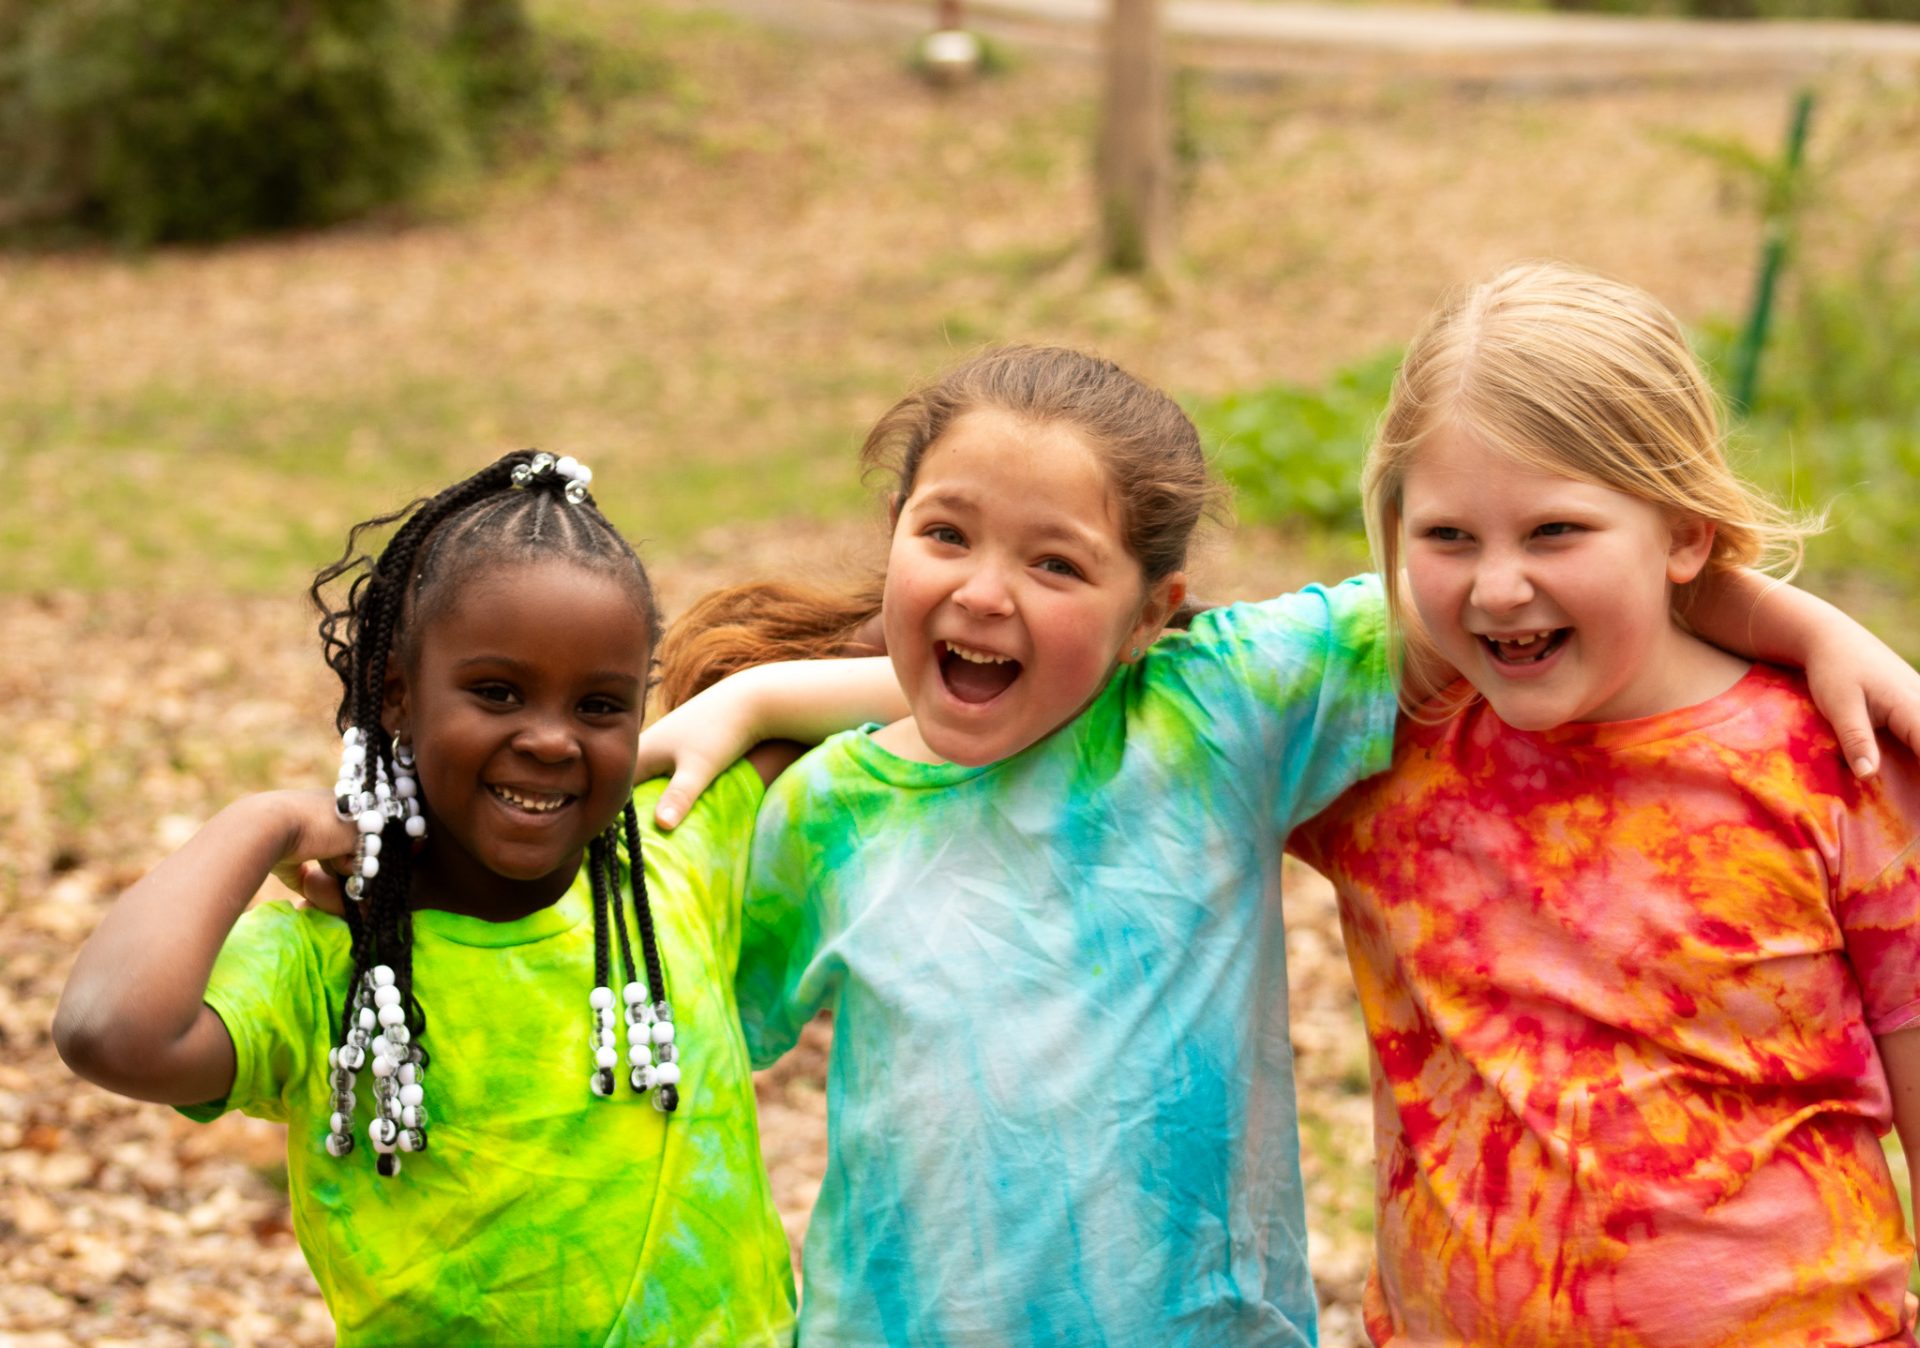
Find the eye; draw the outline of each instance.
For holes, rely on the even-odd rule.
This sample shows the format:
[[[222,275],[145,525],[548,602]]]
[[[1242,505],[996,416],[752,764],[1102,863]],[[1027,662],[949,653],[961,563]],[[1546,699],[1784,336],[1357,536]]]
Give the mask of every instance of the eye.
[[[1080,569],[1070,562],[1058,557],[1048,557],[1038,563],[1038,568],[1052,575],[1077,579],[1082,578],[1083,574]]]
[[[1442,543],[1455,543],[1467,541],[1469,536],[1464,530],[1451,526],[1440,525],[1427,528],[1423,533],[1423,537]]]
[[[1535,531],[1536,535],[1544,537],[1564,537],[1583,532],[1583,526],[1569,522],[1557,521],[1541,525]]]
[[[468,690],[476,697],[483,701],[501,706],[509,706],[518,702],[518,690],[509,684],[495,681],[472,684]]]
[[[934,542],[949,546],[961,547],[965,546],[965,537],[951,525],[937,524],[929,527],[923,531],[923,536]]]
[[[581,701],[579,708],[583,715],[594,718],[617,716],[625,714],[629,709],[628,704],[622,699],[606,695],[589,695]]]

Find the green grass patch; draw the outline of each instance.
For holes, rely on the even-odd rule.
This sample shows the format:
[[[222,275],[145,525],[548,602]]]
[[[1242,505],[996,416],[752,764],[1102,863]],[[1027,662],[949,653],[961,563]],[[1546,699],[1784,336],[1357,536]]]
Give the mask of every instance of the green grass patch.
[[[501,452],[536,444],[582,454],[600,473],[595,492],[608,515],[635,539],[671,552],[718,523],[852,513],[866,503],[851,467],[845,428],[805,422],[783,426],[784,438],[706,445],[608,443],[608,426],[652,424],[644,409],[603,391],[591,424],[575,421],[588,445],[566,436],[568,399],[511,386],[409,381],[361,397],[333,400],[277,399],[259,393],[194,394],[162,387],[107,401],[57,406],[17,399],[0,405],[0,463],[11,485],[0,501],[0,590],[32,592],[58,588],[285,593],[338,553],[352,524],[465,476]],[[528,428],[561,427],[556,439]]]

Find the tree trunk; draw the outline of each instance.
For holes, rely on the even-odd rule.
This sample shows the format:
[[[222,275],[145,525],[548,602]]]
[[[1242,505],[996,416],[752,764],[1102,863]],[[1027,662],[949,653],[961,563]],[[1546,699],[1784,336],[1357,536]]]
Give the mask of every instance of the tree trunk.
[[[1156,0],[1111,0],[1107,47],[1107,81],[1097,165],[1102,259],[1108,267],[1125,272],[1164,273],[1173,259],[1172,150],[1167,69]]]

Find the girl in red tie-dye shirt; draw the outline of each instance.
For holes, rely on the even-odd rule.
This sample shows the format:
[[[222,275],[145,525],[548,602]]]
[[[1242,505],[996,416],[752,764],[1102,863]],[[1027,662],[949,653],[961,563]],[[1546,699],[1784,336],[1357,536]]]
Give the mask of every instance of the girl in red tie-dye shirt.
[[[1391,599],[1415,653],[1436,654],[1465,677],[1403,718],[1391,771],[1357,787],[1294,836],[1294,848],[1333,878],[1374,1055],[1378,1223],[1365,1320],[1376,1344],[1726,1345],[1911,1344],[1916,1310],[1906,1284],[1914,1254],[1880,1138],[1892,1126],[1920,1162],[1920,774],[1910,753],[1888,742],[1876,777],[1856,779],[1798,676],[1738,660],[1692,636],[1686,619],[1693,581],[1798,546],[1801,529],[1739,483],[1724,463],[1713,396],[1671,315],[1637,289],[1539,264],[1511,269],[1444,306],[1409,352],[1366,472],[1369,523]]]

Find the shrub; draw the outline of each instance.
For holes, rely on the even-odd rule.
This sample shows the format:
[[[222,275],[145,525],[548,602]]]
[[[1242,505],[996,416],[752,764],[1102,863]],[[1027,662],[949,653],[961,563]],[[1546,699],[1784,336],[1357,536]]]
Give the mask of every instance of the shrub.
[[[1189,409],[1221,472],[1234,487],[1237,513],[1243,520],[1265,522],[1302,518],[1333,529],[1356,530],[1363,528],[1358,483],[1362,460],[1388,396],[1400,353],[1391,352],[1341,371],[1317,390],[1282,383],[1192,403]]]
[[[329,223],[402,198],[439,166],[466,153],[468,140],[458,79],[441,51],[449,21],[443,6],[407,0],[0,0],[0,183],[0,218],[12,223],[60,221],[128,243],[217,240],[257,231]]]

